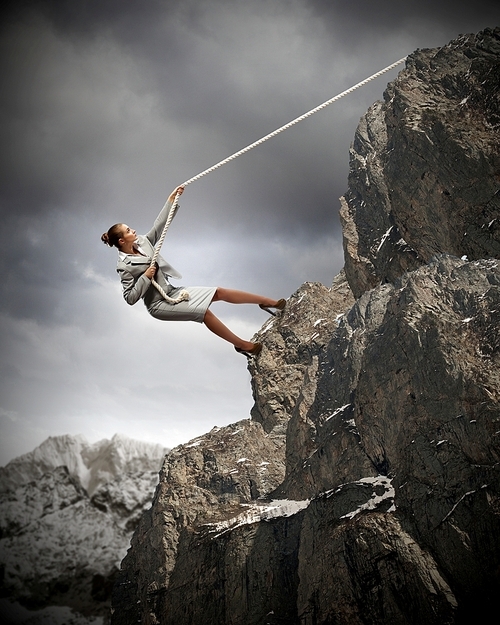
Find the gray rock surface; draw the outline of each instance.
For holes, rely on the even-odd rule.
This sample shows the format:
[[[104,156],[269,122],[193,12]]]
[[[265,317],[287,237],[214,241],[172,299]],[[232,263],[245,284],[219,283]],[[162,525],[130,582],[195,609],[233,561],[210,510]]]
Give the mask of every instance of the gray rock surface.
[[[384,103],[376,103],[361,121],[352,147],[349,189],[342,201],[346,268],[330,288],[308,282],[291,297],[283,314],[267,323],[256,336],[265,344],[261,356],[249,364],[255,401],[251,419],[213,432],[173,451],[165,461],[151,509],[142,518],[114,589],[112,624],[174,625],[358,625],[455,625],[488,621],[500,608],[500,270],[498,176],[500,28],[457,39],[441,49],[417,51],[408,58],[407,67],[387,89]]]
[[[350,153],[349,191],[341,199],[341,217],[343,228],[346,275],[356,297],[381,283],[391,282],[404,272],[426,263],[437,253],[447,253],[472,260],[500,256],[500,195],[498,189],[500,126],[500,52],[499,29],[461,37],[440,49],[420,50],[409,56],[406,69],[387,87],[383,102],[376,102],[361,120]]]
[[[129,545],[131,536],[145,508],[150,505],[151,495],[158,481],[158,469],[167,450],[157,445],[136,441],[117,435],[111,441],[105,440],[90,446],[82,437],[52,437],[31,453],[16,459],[0,470],[0,589],[4,599],[0,605],[1,624],[44,623],[51,625],[73,622],[77,624],[109,621],[110,598],[113,581]]]
[[[145,613],[146,622],[155,622],[157,612],[172,578],[177,575],[178,554],[189,547],[193,527],[215,520],[230,518],[239,512],[242,506],[268,493],[279,485],[284,476],[284,436],[267,434],[259,423],[246,420],[224,428],[216,428],[203,437],[174,449],[165,460],[151,510],[144,515],[132,541],[132,548],[122,565],[127,571],[115,587],[115,599],[119,604],[119,610],[125,619],[134,622],[140,612]],[[189,560],[183,563],[191,573],[195,570]],[[181,602],[185,593],[181,590]]]
[[[497,604],[500,518],[499,364],[500,262],[489,260],[470,263],[450,256],[442,256],[391,284],[369,291],[344,315],[337,317],[328,345],[318,348],[313,399],[300,415],[301,393],[290,418],[286,442],[287,465],[275,473],[276,479],[252,492],[247,473],[239,494],[229,500],[219,489],[222,461],[229,472],[244,452],[248,468],[279,457],[254,443],[253,427],[260,437],[274,438],[251,420],[214,433],[225,440],[223,448],[211,458],[212,466],[201,460],[214,446],[213,434],[176,449],[167,459],[153,505],[136,533],[115,592],[114,623],[242,623],[457,623]],[[272,325],[288,327],[287,312]],[[169,468],[175,457],[176,473]],[[251,368],[260,370],[260,359]]]

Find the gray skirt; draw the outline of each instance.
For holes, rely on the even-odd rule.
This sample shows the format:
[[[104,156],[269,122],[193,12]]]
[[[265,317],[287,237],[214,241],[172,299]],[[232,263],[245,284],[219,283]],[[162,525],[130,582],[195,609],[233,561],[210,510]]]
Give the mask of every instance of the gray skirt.
[[[156,319],[167,321],[194,321],[202,323],[206,312],[215,294],[217,287],[177,287],[168,292],[169,297],[175,298],[183,288],[188,291],[190,298],[188,301],[183,301],[176,304],[170,304],[163,299],[154,301],[148,308],[148,312]]]

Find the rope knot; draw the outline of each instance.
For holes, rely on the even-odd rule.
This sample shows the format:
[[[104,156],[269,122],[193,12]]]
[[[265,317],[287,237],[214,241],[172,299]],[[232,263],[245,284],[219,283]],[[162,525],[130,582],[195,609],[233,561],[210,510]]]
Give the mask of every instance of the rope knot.
[[[188,291],[186,289],[182,289],[179,293],[175,298],[170,297],[158,283],[153,279],[152,283],[167,303],[175,305],[183,301],[188,301],[190,298]]]

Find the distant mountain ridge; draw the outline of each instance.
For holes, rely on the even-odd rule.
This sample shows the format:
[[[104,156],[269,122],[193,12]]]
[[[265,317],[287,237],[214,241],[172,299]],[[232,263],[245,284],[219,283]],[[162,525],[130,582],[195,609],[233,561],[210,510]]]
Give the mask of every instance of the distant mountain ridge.
[[[21,485],[37,479],[46,473],[60,466],[65,466],[71,476],[76,477],[91,496],[100,485],[116,477],[123,471],[135,472],[158,469],[158,465],[168,449],[160,445],[132,439],[120,434],[115,434],[111,440],[106,439],[90,444],[83,435],[65,435],[50,437],[35,449],[12,460],[4,467],[0,467],[0,493],[12,490]]]
[[[142,513],[150,504],[152,495],[158,482],[158,471],[168,450],[160,445],[134,440],[118,434],[110,440],[105,439],[90,445],[84,437],[67,435],[51,437],[34,450],[13,460],[0,470],[0,595],[9,599],[0,601],[0,622],[4,625],[27,623],[51,624],[86,623],[84,614],[98,618],[98,623],[107,622],[110,609],[110,595],[113,582],[130,542],[130,537]],[[67,610],[59,606],[67,606],[78,612],[69,619]],[[35,611],[27,613],[20,605]]]

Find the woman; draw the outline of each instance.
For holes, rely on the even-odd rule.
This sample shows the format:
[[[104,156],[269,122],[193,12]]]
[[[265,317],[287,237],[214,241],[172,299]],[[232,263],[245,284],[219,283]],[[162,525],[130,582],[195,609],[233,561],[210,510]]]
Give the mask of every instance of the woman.
[[[223,301],[236,304],[257,304],[272,314],[271,308],[283,310],[286,302],[283,298],[277,301],[259,295],[218,287],[183,287],[175,288],[169,283],[169,278],[181,278],[180,274],[159,255],[157,266],[150,267],[155,246],[162,232],[176,194],[182,195],[184,188],[180,186],[172,192],[150,231],[145,236],[137,235],[135,231],[125,224],[115,224],[100,239],[110,247],[117,247],[119,251],[117,270],[120,276],[125,300],[131,305],[135,304],[139,299],[143,299],[149,313],[154,317],[161,320],[196,321],[204,324],[214,333],[234,345],[235,350],[248,356],[257,356],[262,348],[262,344],[243,340],[226,327],[208,308],[213,301]],[[164,298],[151,282],[154,278],[171,300],[181,300],[176,303],[171,303]],[[183,300],[183,291],[187,291],[189,299]]]

